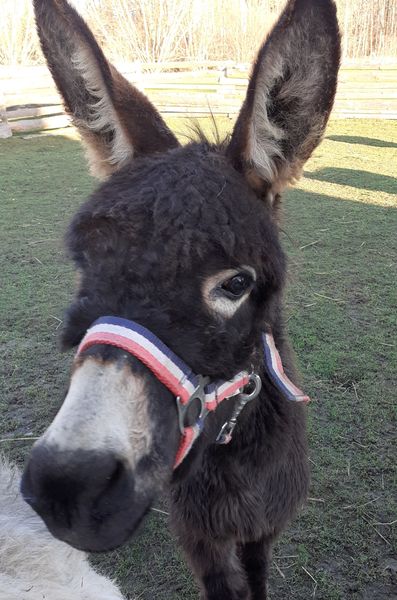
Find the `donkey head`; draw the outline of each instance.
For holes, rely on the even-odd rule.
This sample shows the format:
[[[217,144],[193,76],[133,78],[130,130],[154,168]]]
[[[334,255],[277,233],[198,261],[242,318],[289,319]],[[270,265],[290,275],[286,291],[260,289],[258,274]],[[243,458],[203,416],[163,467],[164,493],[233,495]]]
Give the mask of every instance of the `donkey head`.
[[[216,379],[228,379],[255,362],[263,328],[278,328],[281,289],[284,281],[285,263],[278,236],[277,211],[281,191],[298,177],[303,165],[322,138],[334,98],[339,60],[339,36],[333,0],[290,0],[279,20],[261,48],[253,68],[247,95],[230,140],[214,145],[203,139],[182,147],[154,107],[109,64],[85,23],[65,0],[34,0],[39,37],[51,72],[87,148],[92,170],[105,180],[74,217],[67,236],[67,245],[81,275],[76,298],[69,310],[63,335],[64,347],[77,346],[90,325],[103,314],[133,320],[151,331],[197,373]],[[213,444],[222,423],[231,411],[232,401],[224,402],[206,421],[203,433],[182,465],[172,474],[180,437],[175,397],[142,362],[123,349],[98,343],[80,353],[74,363],[69,391],[55,420],[35,445],[25,471],[22,488],[26,499],[43,518],[54,535],[79,548],[101,551],[123,543],[135,529],[160,489],[172,477],[185,477],[207,445]]]

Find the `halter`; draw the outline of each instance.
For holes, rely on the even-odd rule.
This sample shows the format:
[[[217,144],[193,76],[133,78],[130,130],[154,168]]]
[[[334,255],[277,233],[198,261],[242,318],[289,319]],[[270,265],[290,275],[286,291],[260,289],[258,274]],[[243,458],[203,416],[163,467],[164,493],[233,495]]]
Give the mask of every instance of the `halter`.
[[[241,371],[230,380],[226,381],[222,380],[211,382],[209,378],[194,373],[189,366],[149,330],[135,322],[122,318],[108,316],[97,319],[87,331],[77,351],[77,356],[92,346],[100,344],[110,345],[121,349],[133,355],[149,368],[159,381],[167,387],[176,398],[180,431],[182,436],[181,442],[176,456],[174,468],[178,467],[187,455],[201,432],[207,415],[216,409],[219,404],[226,399],[239,396],[238,402],[230,420],[224,424],[217,438],[217,443],[224,444],[230,441],[238,417],[241,411],[248,402],[258,396],[261,388],[261,381],[259,376],[253,372]],[[273,337],[269,332],[262,335],[264,350],[265,366],[271,380],[288,400],[308,402],[309,398],[302,393],[288,378],[284,372],[280,356],[275,345]],[[193,425],[186,425],[187,414],[190,406],[199,400],[199,416]]]

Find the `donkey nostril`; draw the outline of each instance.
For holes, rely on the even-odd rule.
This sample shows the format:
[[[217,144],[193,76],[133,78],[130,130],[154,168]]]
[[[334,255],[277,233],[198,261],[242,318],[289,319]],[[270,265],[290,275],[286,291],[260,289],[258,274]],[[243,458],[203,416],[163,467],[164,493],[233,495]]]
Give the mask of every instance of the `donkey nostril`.
[[[103,497],[109,500],[114,497],[130,493],[133,482],[127,466],[125,465],[124,461],[118,458],[114,458],[113,461],[112,467],[109,466],[108,474],[106,477],[102,491],[98,499],[101,501]]]
[[[113,471],[108,470],[108,474],[103,481],[103,487],[93,500],[90,510],[90,516],[97,524],[101,524],[120,506],[124,504],[126,498],[132,498],[134,493],[134,483],[130,473],[122,460],[118,459],[114,459]]]
[[[115,486],[120,480],[123,476],[125,472],[125,468],[124,465],[121,460],[116,460],[116,462],[114,470],[112,474],[107,477],[108,481],[107,489],[108,488],[109,489]]]

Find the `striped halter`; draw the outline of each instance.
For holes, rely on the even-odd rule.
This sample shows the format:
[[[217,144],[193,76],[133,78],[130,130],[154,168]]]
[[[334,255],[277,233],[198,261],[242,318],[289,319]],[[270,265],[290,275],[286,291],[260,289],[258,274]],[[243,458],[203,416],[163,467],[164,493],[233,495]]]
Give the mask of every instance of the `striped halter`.
[[[182,439],[176,456],[174,468],[178,467],[187,455],[201,432],[208,413],[214,411],[223,400],[238,396],[238,401],[230,420],[224,424],[217,438],[217,443],[224,444],[229,442],[238,417],[247,402],[257,397],[261,388],[261,380],[257,374],[242,370],[230,380],[211,382],[209,378],[194,373],[191,368],[150,331],[137,323],[123,318],[107,316],[97,319],[87,331],[77,351],[77,356],[94,345],[104,344],[119,348],[133,355],[149,368],[160,382],[166,386],[176,398],[179,422]],[[280,357],[271,334],[265,333],[263,337],[265,365],[268,375],[276,386],[288,400],[308,402],[309,398],[302,393],[288,378],[284,372]],[[188,409],[199,400],[199,415],[193,425],[187,425]]]

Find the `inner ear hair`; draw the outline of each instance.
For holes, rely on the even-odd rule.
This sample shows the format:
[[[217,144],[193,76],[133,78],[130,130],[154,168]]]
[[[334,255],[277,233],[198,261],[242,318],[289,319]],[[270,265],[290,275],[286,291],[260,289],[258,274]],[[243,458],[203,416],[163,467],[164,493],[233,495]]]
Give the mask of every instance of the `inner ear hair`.
[[[95,61],[89,48],[82,45],[77,47],[71,59],[75,69],[79,72],[85,83],[86,90],[92,100],[86,104],[85,119],[75,118],[74,122],[82,134],[92,175],[102,179],[107,178],[116,168],[120,168],[130,160],[134,153],[134,148],[120,119],[103,79],[102,75]],[[116,70],[110,65],[109,76],[115,75]]]

